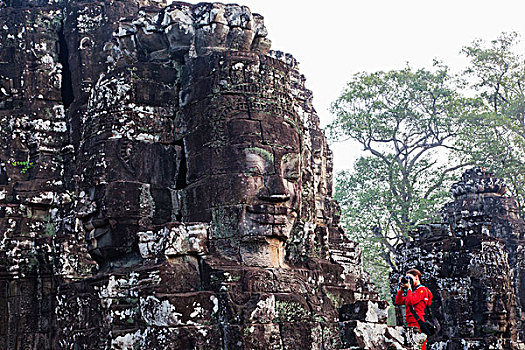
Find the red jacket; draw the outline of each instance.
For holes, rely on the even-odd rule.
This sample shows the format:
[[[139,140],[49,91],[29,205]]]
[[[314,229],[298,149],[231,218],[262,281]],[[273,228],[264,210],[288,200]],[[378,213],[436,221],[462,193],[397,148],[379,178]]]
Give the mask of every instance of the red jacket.
[[[406,305],[406,318],[408,326],[419,327],[417,321],[413,315],[409,308],[410,305],[414,306],[415,312],[419,316],[421,320],[424,320],[424,313],[425,307],[431,305],[432,299],[432,294],[428,288],[420,284],[414,291],[408,290],[407,289],[406,296],[403,296],[403,290],[399,289],[396,296],[395,303],[397,305]]]

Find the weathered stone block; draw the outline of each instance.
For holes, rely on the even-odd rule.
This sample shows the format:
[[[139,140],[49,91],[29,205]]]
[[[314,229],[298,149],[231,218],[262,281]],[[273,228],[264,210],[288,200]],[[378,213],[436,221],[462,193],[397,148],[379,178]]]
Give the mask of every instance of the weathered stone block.
[[[218,300],[214,293],[201,291],[201,292],[182,293],[153,296],[140,297],[140,313],[143,321],[150,326],[162,326],[167,327],[196,325],[205,325],[212,320],[216,319],[218,311]]]
[[[359,321],[377,323],[386,323],[388,303],[385,301],[378,301],[374,302],[369,300],[359,300],[352,304],[345,304],[341,306],[339,310],[340,314],[340,321],[358,320]]]

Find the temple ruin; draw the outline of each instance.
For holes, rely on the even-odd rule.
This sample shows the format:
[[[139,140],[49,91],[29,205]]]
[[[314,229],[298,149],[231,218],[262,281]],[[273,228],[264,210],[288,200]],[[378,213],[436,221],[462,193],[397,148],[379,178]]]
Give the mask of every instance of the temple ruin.
[[[514,198],[505,195],[507,185],[482,168],[473,168],[464,173],[461,180],[452,186],[451,193],[456,200],[445,205],[442,211],[443,224],[421,225],[413,234],[413,241],[398,248],[397,263],[400,271],[392,276],[392,282],[404,271],[413,267],[419,268],[424,274],[424,284],[434,292],[433,313],[440,322],[441,330],[432,340],[432,349],[525,349],[523,334],[525,329],[523,304],[525,295],[522,283],[524,277],[523,262],[523,242],[525,230],[525,222],[518,215],[518,210]]]
[[[312,97],[292,55],[272,51],[262,17],[243,6],[203,3],[197,5],[128,0],[104,2],[94,1],[9,0],[0,2],[0,133],[2,148],[0,159],[0,349],[10,349],[410,349],[423,338],[401,327],[386,327],[386,307],[362,270],[360,247],[348,240],[338,225],[339,208],[332,198],[332,159],[312,103]]]
[[[235,4],[122,0],[116,1],[0,0],[0,329],[0,349],[417,349],[426,337],[402,326],[386,326],[388,302],[381,300],[362,267],[360,246],[348,239],[339,225],[339,207],[332,197],[332,157],[297,62],[291,55],[272,50],[263,17]],[[454,190],[458,200],[446,207],[445,224],[421,227],[411,245],[429,253],[420,267],[429,274],[429,286],[436,292],[443,328],[435,349],[519,348],[523,324],[521,281],[523,220],[517,218],[512,200],[501,196],[504,186],[485,173],[472,172]],[[401,249],[398,266],[403,267],[413,258]]]

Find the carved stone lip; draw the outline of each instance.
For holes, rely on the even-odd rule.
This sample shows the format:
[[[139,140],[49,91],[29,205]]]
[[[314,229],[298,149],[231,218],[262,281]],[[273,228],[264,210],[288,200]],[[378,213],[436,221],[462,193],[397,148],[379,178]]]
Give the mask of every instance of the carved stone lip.
[[[99,228],[104,227],[108,225],[108,219],[104,217],[96,217],[94,213],[90,213],[92,214],[87,215],[83,218],[81,220],[85,229],[88,231],[90,231],[95,228]]]
[[[266,214],[258,214],[250,213],[249,217],[251,221],[252,221],[259,224],[270,225],[274,225],[278,226],[287,224],[289,220],[287,216],[286,215]]]
[[[290,211],[289,207],[281,206],[277,206],[269,204],[261,204],[248,206],[246,209],[248,214],[248,218],[252,221],[259,224],[270,225],[286,225],[289,221],[288,215]]]
[[[250,205],[246,207],[247,211],[251,213],[258,214],[284,215],[287,215],[289,211],[289,208],[285,206],[277,206],[270,204],[260,204],[258,205]]]
[[[86,237],[90,240],[98,238],[110,232],[109,226],[105,228],[95,228],[89,231],[86,235]]]

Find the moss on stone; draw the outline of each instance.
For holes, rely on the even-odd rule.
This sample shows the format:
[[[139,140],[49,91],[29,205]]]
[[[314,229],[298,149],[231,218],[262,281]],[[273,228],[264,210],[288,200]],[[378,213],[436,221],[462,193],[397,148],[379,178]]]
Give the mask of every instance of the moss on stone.
[[[341,300],[340,296],[337,296],[331,293],[327,292],[326,295],[328,298],[336,308],[339,308],[340,304],[341,304]]]
[[[54,223],[50,222],[48,222],[45,227],[44,236],[54,236],[56,233],[56,229]]]
[[[300,321],[304,319],[308,316],[308,312],[298,303],[294,302],[280,301],[276,301],[276,305],[277,315],[278,315],[274,320],[275,323],[288,322],[295,322]]]

